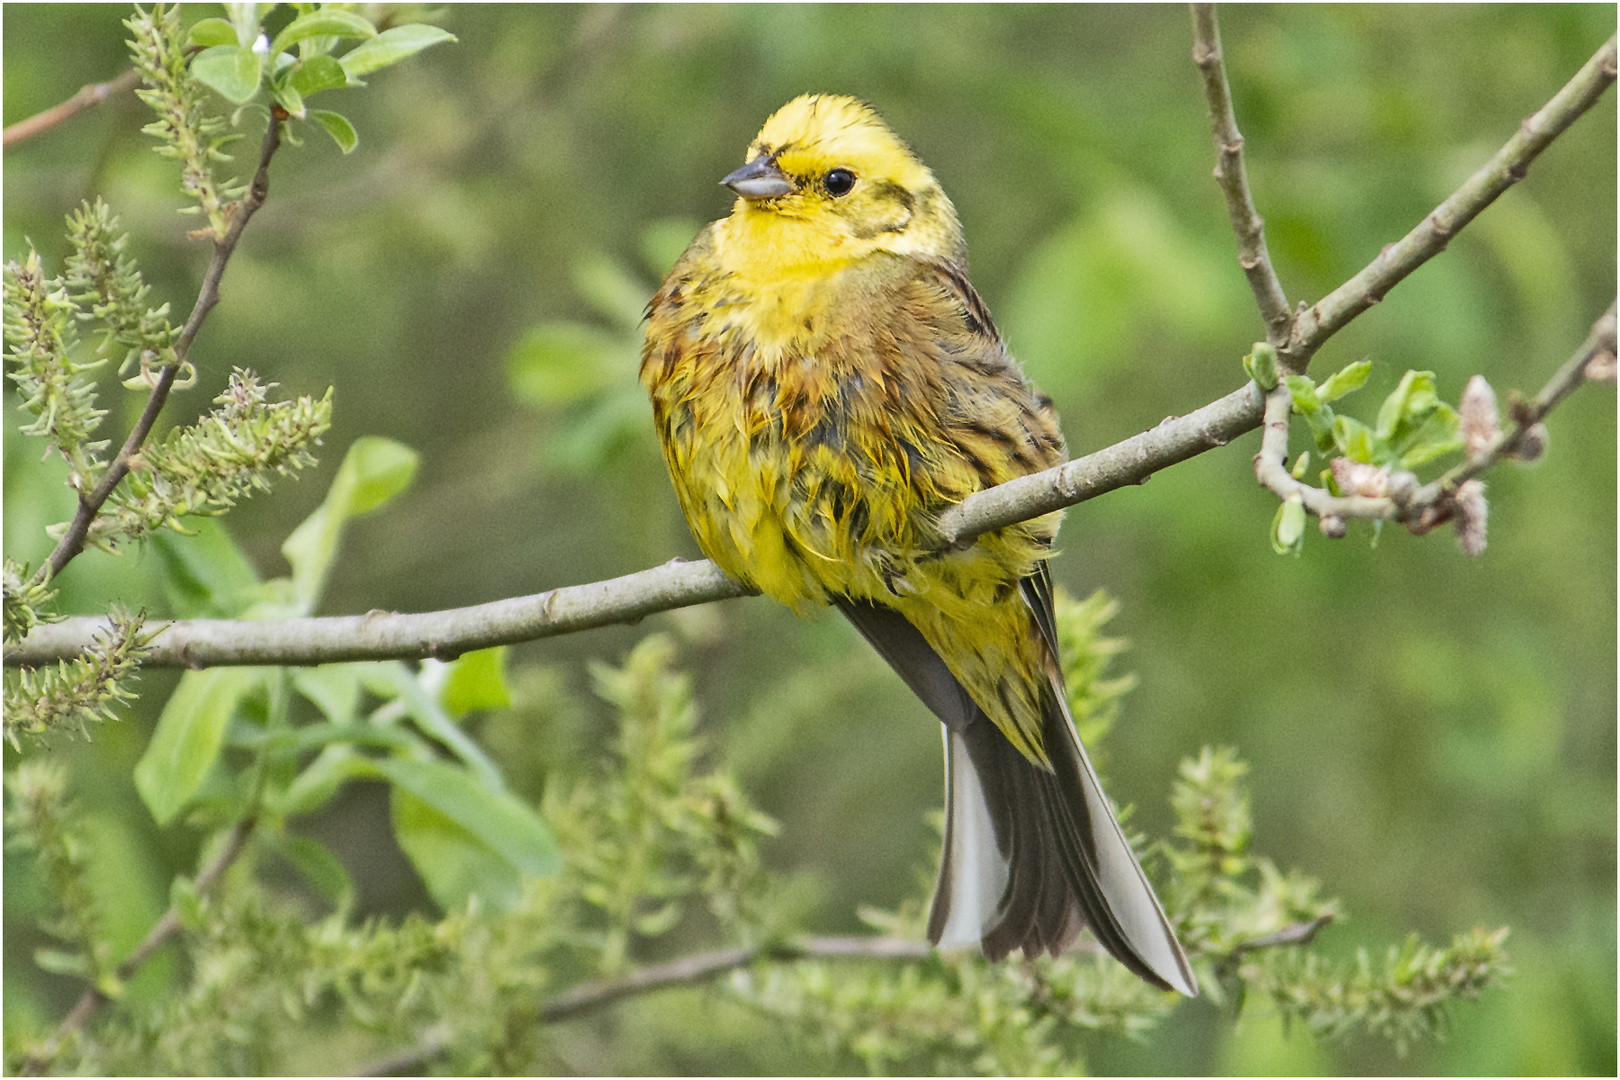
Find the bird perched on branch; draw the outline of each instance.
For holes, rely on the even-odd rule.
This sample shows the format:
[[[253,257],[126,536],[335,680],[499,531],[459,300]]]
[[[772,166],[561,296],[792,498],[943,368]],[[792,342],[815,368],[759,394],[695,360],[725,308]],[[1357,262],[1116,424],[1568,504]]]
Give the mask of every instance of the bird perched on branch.
[[[1028,384],[967,277],[967,253],[955,210],[933,175],[869,107],[846,96],[808,95],[791,101],[765,123],[741,166],[721,181],[738,195],[731,213],[696,237],[650,303],[641,369],[674,488],[699,545],[724,571],[803,615],[830,602],[850,620],[944,724],[948,810],[944,853],[929,922],[930,940],[945,946],[979,943],[987,956],[1059,954],[1087,925],[1112,955],[1153,985],[1196,994],[1191,968],[1099,785],[1064,701],[1047,554],[1059,524],[1056,514],[986,533],[961,550],[943,550],[934,523],[939,513],[972,493],[1063,462],[1066,451],[1051,402]]]

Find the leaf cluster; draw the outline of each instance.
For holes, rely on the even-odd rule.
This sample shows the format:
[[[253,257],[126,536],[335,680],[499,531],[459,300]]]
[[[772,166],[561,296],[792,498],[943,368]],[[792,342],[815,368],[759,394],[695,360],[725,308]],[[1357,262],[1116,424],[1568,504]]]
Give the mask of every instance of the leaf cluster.
[[[1364,386],[1373,368],[1366,359],[1348,365],[1319,384],[1307,375],[1280,374],[1274,348],[1260,344],[1244,360],[1245,371],[1267,390],[1281,382],[1289,394],[1293,412],[1304,418],[1317,453],[1330,460],[1331,467],[1320,471],[1320,486],[1332,495],[1388,496],[1404,503],[1418,488],[1417,468],[1465,449],[1465,433],[1459,409],[1439,398],[1434,372],[1409,370],[1381,404],[1373,425],[1335,409],[1332,403]],[[1271,544],[1278,554],[1297,554],[1302,550],[1307,512],[1300,497],[1289,497],[1279,506],[1271,527]],[[1298,481],[1310,468],[1311,452],[1298,455],[1291,472]],[[1497,424],[1493,397],[1488,424],[1494,430]]]
[[[412,23],[382,29],[346,4],[295,3],[290,5],[295,17],[269,39],[261,23],[268,8],[255,4],[229,4],[230,19],[207,18],[192,26],[185,40],[199,50],[191,64],[191,76],[239,107],[264,95],[292,119],[313,121],[326,131],[346,155],[356,147],[358,139],[353,123],[336,111],[307,108],[306,100],[323,91],[366,85],[362,77],[406,59],[432,45],[456,40],[452,34],[430,24]]]
[[[120,377],[138,368],[123,386],[150,392],[147,424],[173,389],[190,387],[198,377],[185,352],[195,325],[181,333],[168,321],[169,305],[149,306],[149,292],[116,216],[99,197],[68,216],[69,255],[62,275],[50,278],[32,244],[23,260],[9,262],[4,272],[4,331],[9,374],[34,420],[23,428],[69,464],[68,485],[80,495],[76,520],[46,530],[57,541],[74,535],[70,558],[85,545],[110,550],[164,527],[184,532],[183,517],[216,516],[271,479],[315,464],[312,450],[331,425],[331,396],[273,402],[255,374],[238,368],[208,416],[144,445],[144,426],[115,460],[105,457],[110,442],[94,438],[107,411],[97,406],[96,369],[115,359]],[[230,160],[222,149],[233,137],[224,118],[210,114],[207,87],[220,89],[222,48],[237,68],[252,62],[254,86],[231,100],[246,102],[257,88],[259,20],[270,10],[246,3],[230,7],[233,22],[206,20],[184,33],[177,9],[158,5],[127,20],[132,58],[145,84],[138,94],[158,115],[144,130],[157,140],[157,152],[180,162],[180,186],[209,224],[199,233],[215,241],[216,264],[192,320],[206,314],[232,245],[225,240],[246,187],[237,180],[216,178],[213,166]],[[359,83],[359,77],[451,37],[438,29],[414,24],[379,33],[367,19],[344,9],[299,4],[293,20],[280,31],[266,86],[285,110],[303,118],[300,93]],[[73,662],[7,679],[7,739],[97,717],[131,695],[119,682],[133,676],[139,652],[127,625]],[[50,615],[48,577],[62,565],[54,561],[33,574],[9,558],[5,564],[5,639],[13,642]],[[339,63],[329,55],[340,40],[365,39]],[[200,54],[194,48],[224,29],[240,47],[214,42]],[[347,148],[353,148],[353,129],[339,116],[327,126],[347,130]],[[245,680],[227,675],[218,681],[246,690]],[[96,338],[93,347],[79,338],[87,326]]]

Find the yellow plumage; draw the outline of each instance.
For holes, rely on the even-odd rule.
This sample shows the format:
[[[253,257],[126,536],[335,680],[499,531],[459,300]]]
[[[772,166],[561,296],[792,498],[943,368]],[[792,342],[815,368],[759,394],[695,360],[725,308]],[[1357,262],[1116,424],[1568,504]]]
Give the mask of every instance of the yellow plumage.
[[[936,940],[982,934],[986,953],[1059,951],[1085,922],[1131,949],[1131,924],[1161,923],[1170,944],[1145,960],[1121,957],[1145,978],[1191,992],[1191,973],[1105,802],[1084,788],[1090,773],[1063,704],[1044,561],[1058,524],[1057,514],[989,533],[962,551],[941,551],[934,525],[939,513],[974,492],[1062,462],[1065,448],[1050,402],[1027,383],[966,276],[966,250],[954,209],[932,175],[868,107],[849,98],[811,95],[794,100],[770,118],[727,183],[740,195],[731,214],[699,234],[651,302],[642,371],[674,487],[699,545],[725,571],[802,614],[835,602],[946,724],[953,813],[931,931]],[[1146,914],[1112,912],[1111,885],[1137,891],[1146,892]],[[965,847],[977,829],[978,855]]]

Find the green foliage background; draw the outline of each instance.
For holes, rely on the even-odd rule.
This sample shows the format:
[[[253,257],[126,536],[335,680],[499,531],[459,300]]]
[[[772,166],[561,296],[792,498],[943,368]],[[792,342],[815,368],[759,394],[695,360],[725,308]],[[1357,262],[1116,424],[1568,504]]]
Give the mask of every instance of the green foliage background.
[[[459,7],[437,20],[459,37],[339,103],[360,130],[360,149],[345,159],[319,132],[275,161],[270,200],[249,231],[193,358],[212,386],[234,365],[254,367],[295,395],[337,388],[323,475],[360,435],[391,436],[423,452],[417,487],[390,511],[356,525],[328,589],[327,614],[457,606],[605,578],[695,552],[668,487],[635,384],[635,312],[685,238],[729,205],[717,183],[773,108],[809,89],[851,93],[872,101],[939,176],[967,227],[975,280],[1027,370],[1058,401],[1073,454],[1101,447],[1232,389],[1260,325],[1234,257],[1183,8],[1001,7]],[[1252,481],[1256,435],[1070,513],[1054,573],[1077,596],[1105,586],[1124,606],[1110,629],[1133,640],[1123,665],[1141,677],[1103,754],[1114,798],[1136,804],[1134,827],[1162,835],[1175,762],[1207,743],[1234,743],[1250,763],[1258,847],[1320,879],[1350,915],[1321,940],[1330,951],[1508,923],[1513,982],[1454,1012],[1451,1038],[1401,1057],[1372,1039],[1320,1045],[1260,1014],[1234,1025],[1208,1004],[1185,1005],[1142,1044],[1102,1038],[1089,1059],[1098,1072],[1612,1073],[1616,1070],[1615,398],[1587,388],[1556,412],[1544,461],[1492,474],[1491,548],[1474,562],[1445,537],[1309,540],[1299,560],[1274,557],[1266,537],[1275,502]],[[1615,8],[1602,6],[1231,8],[1222,12],[1227,61],[1256,196],[1289,298],[1317,299],[1407,230],[1503,142],[1614,30]],[[784,822],[765,859],[810,881],[816,931],[854,932],[859,904],[896,905],[931,870],[928,813],[940,804],[935,723],[846,626],[830,618],[805,625],[760,600],[649,619],[680,631],[707,733],[761,807]],[[1313,375],[1372,358],[1368,413],[1408,367],[1433,370],[1453,401],[1470,373],[1533,392],[1615,295],[1615,99],[1612,92],[1497,205],[1323,352]],[[208,253],[185,239],[170,165],[150,152],[140,104],[127,96],[5,154],[4,253],[15,258],[28,235],[59,265],[62,215],[100,191],[122,216],[156,296],[187,308]],[[166,905],[168,876],[194,860],[187,834],[154,828],[129,779],[173,676],[149,673],[133,717],[50,751],[72,763],[74,788],[118,866],[127,949]],[[622,656],[648,629],[625,626],[513,650],[520,678],[587,703],[477,723],[516,787],[535,800],[550,757],[605,741],[607,708],[587,697],[586,659]],[[126,66],[120,8],[9,5],[4,12],[4,121],[15,122]],[[624,1012],[571,1050],[582,1071],[781,1072],[805,1067],[756,1020],[736,1016],[680,1041]],[[432,908],[392,841],[379,789],[362,785],[316,826],[356,872],[364,914]],[[5,1018],[61,1014],[74,988],[34,970],[28,862],[7,854]],[[6,552],[38,560],[71,498],[16,439],[7,416]],[[152,552],[84,556],[62,581],[68,609],[91,611],[108,595],[161,612]],[[320,477],[245,503],[228,525],[267,575],[284,573],[277,547],[326,490]],[[168,977],[162,958],[141,979],[154,989]],[[205,411],[200,390],[170,409]]]

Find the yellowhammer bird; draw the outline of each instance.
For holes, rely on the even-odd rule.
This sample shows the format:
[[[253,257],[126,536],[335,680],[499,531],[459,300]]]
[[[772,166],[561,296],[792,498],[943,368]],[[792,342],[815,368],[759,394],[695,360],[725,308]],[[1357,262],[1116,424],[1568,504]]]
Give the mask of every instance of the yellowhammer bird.
[[[1196,994],[1195,977],[1078,741],[1062,687],[1046,555],[1059,525],[1056,514],[985,534],[963,550],[941,551],[934,523],[939,513],[974,492],[1065,461],[1065,447],[1051,403],[1025,380],[968,279],[966,249],[954,208],[931,173],[869,107],[848,97],[807,94],[769,118],[739,168],[721,181],[739,195],[732,212],[696,237],[651,302],[641,369],[674,488],[701,549],[728,573],[802,614],[829,603],[839,608],[945,725],[948,814],[944,854],[929,922],[930,939],[941,946],[979,942],[989,958],[1063,951],[1085,925],[1130,970],[1158,986]]]

